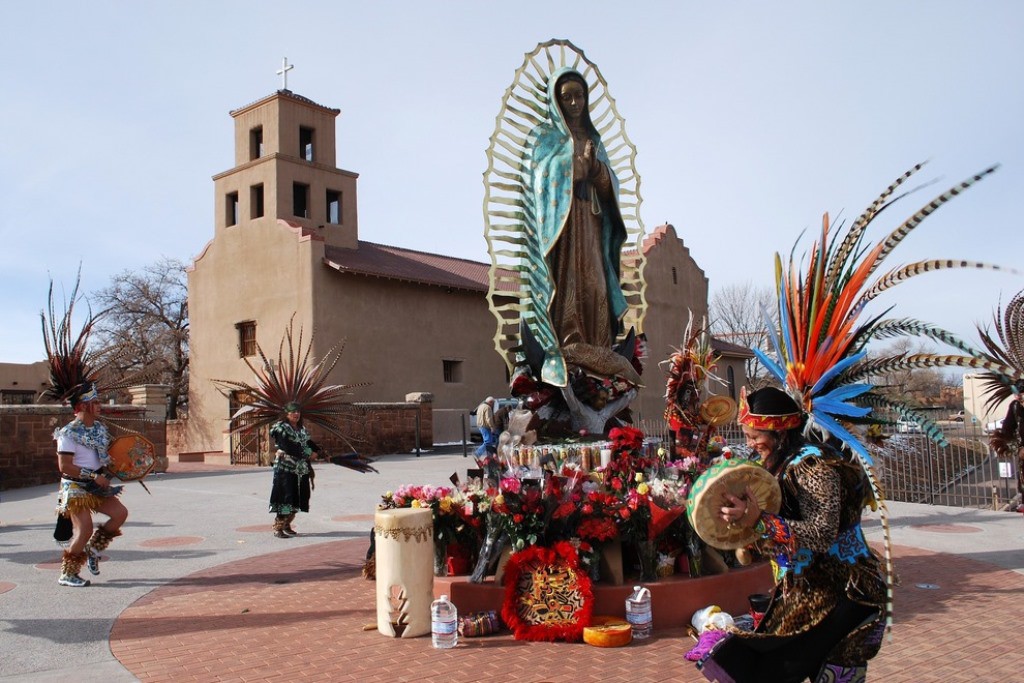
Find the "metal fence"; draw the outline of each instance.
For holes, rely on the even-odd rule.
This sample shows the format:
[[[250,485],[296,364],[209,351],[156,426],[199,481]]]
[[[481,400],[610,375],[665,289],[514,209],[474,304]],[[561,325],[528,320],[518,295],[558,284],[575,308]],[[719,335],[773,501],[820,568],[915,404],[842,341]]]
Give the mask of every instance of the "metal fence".
[[[1005,510],[1016,495],[1016,462],[1011,458],[998,457],[988,446],[988,437],[976,423],[949,422],[940,424],[950,445],[942,448],[922,433],[895,433],[890,429],[881,446],[869,446],[875,462],[876,472],[887,500],[963,507]],[[718,430],[733,450],[744,454],[748,452],[742,432],[737,424],[729,424]],[[638,425],[648,437],[658,437],[667,442],[671,440],[664,422],[659,420],[642,420]]]
[[[925,435],[917,433],[896,433],[889,436],[881,447],[872,447],[877,469],[887,499],[908,502],[1004,510],[1016,494],[1016,463],[1011,459],[998,457],[988,446],[988,438],[977,425],[958,423],[942,424],[949,445],[941,448]]]

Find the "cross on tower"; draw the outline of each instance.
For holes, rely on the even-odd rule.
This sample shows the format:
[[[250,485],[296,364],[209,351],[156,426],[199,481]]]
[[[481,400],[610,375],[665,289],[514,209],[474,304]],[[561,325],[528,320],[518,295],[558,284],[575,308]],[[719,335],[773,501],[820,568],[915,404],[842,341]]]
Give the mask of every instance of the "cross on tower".
[[[284,56],[281,69],[277,70],[277,75],[281,75],[283,80],[283,89],[286,90],[288,89],[287,84],[287,72],[293,69],[295,65],[289,65],[286,57]]]

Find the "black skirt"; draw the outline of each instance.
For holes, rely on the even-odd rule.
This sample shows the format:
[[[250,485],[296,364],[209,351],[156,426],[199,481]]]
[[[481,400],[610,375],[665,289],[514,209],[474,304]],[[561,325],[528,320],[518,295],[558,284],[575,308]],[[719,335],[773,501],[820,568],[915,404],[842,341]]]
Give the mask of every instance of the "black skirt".
[[[313,475],[312,467],[306,462],[298,463],[290,458],[283,458],[279,456],[275,463],[269,509],[271,513],[286,515],[298,512],[308,512],[311,492],[311,479]]]

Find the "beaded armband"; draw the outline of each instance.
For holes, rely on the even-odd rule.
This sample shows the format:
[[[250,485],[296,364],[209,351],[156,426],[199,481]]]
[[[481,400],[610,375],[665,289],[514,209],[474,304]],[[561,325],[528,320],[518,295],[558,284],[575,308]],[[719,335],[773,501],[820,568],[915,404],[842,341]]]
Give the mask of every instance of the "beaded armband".
[[[95,480],[99,473],[89,468],[81,467],[80,472],[79,478],[86,479]]]
[[[754,528],[762,537],[782,545],[789,544],[793,539],[792,531],[788,524],[785,520],[778,516],[762,512]]]

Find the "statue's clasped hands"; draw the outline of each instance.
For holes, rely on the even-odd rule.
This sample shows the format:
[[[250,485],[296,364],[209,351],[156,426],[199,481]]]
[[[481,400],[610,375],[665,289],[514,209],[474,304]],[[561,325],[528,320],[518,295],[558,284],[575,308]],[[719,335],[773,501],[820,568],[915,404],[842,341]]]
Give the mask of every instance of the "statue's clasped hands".
[[[583,166],[587,171],[588,177],[595,178],[600,172],[601,166],[597,159],[595,154],[593,141],[588,139],[585,144],[582,158]]]

